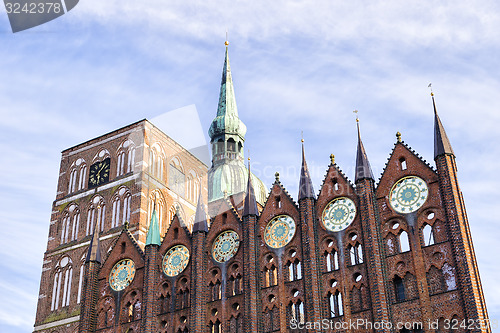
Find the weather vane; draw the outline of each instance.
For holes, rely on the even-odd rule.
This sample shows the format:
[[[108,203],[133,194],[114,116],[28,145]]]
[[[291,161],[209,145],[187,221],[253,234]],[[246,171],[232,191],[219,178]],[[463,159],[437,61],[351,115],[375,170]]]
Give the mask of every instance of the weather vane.
[[[434,96],[432,88],[432,83],[429,83],[428,88],[430,88],[431,94],[431,96]]]
[[[359,111],[358,110],[354,110],[353,112],[356,116],[356,121],[359,122],[358,113]]]

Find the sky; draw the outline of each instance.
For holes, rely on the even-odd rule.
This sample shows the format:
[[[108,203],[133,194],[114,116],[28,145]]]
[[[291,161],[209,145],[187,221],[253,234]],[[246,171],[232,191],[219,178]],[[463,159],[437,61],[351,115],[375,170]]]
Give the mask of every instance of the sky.
[[[493,0],[461,1],[371,1],[301,0],[251,1],[158,1],[84,0],[68,13],[43,25],[13,35],[3,6],[0,10],[0,219],[3,231],[0,235],[0,332],[31,332],[33,327],[43,255],[45,250],[52,202],[55,198],[61,151],[67,148],[144,118],[155,119],[172,110],[196,110],[205,141],[210,123],[216,113],[224,55],[225,34],[228,30],[229,53],[239,114],[248,129],[245,145],[252,159],[252,170],[270,188],[276,171],[280,171],[282,184],[297,198],[300,167],[300,138],[303,131],[307,159],[316,191],[320,188],[332,153],[347,176],[352,180],[356,153],[356,128],[354,110],[358,110],[363,141],[377,180],[396,141],[395,132],[400,131],[405,142],[433,164],[433,111],[428,84],[432,82],[438,110],[457,158],[459,183],[463,192],[490,319],[500,320],[500,287],[495,278],[500,272],[496,254],[500,252],[498,207],[500,200],[500,180],[496,176],[500,158],[500,2]]]

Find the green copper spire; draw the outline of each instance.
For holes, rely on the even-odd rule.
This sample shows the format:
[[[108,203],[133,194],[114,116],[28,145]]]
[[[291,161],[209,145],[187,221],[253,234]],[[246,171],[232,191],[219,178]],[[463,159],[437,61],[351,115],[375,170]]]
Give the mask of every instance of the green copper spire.
[[[146,246],[151,245],[161,245],[160,231],[159,228],[158,219],[156,211],[156,202],[153,208],[153,210],[146,241]]]
[[[219,135],[228,134],[238,135],[243,140],[246,133],[246,127],[240,119],[239,120],[236,102],[232,77],[228,54],[228,43],[226,40],[226,48],[224,65],[223,70],[217,114],[210,127],[209,134],[212,140]]]

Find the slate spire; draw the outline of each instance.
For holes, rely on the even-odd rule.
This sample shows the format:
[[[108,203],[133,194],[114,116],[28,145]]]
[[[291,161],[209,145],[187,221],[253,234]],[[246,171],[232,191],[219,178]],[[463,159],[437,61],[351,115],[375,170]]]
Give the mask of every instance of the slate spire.
[[[155,202],[153,208],[153,210],[149,226],[149,228],[146,241],[146,246],[151,245],[161,245],[160,231],[159,228],[158,219],[156,211],[156,199],[155,197]]]
[[[356,159],[355,180],[356,184],[359,180],[366,179],[370,179],[374,180],[373,174],[371,168],[367,155],[362,142],[360,134],[359,120],[360,119],[356,118],[358,137],[357,155]]]
[[[438,156],[445,154],[455,155],[450,142],[447,136],[444,128],[438,115],[434,98],[434,94],[431,92],[432,99],[435,118],[434,127],[434,156],[435,160]]]
[[[199,195],[196,211],[195,214],[195,218],[192,231],[195,232],[201,231],[202,232],[208,232],[207,215],[203,201],[202,192],[202,187],[200,182]]]
[[[244,207],[243,216],[253,215],[258,216],[259,216],[255,194],[255,193],[251,178],[250,162],[250,158],[249,160],[248,167],[248,178],[246,195],[244,203]]]
[[[300,200],[304,198],[315,198],[313,186],[312,182],[305,158],[304,146],[303,139],[302,141],[302,163],[300,179],[298,200]]]
[[[96,222],[92,236],[89,246],[86,258],[86,262],[94,262],[101,263],[101,253],[100,249],[99,230],[99,223]]]

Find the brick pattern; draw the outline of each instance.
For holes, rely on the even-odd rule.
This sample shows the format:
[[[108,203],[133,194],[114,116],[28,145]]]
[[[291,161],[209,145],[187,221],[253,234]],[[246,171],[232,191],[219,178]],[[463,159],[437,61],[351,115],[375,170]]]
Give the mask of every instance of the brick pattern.
[[[72,202],[78,203],[82,214],[80,224],[86,224],[85,208],[94,194],[102,195],[107,203],[120,187],[101,189],[91,195],[55,203],[40,290],[45,296],[40,299],[37,315],[37,326],[80,314],[81,322],[58,327],[56,332],[74,332],[78,324],[81,332],[210,332],[219,330],[225,332],[290,332],[291,319],[312,321],[326,319],[334,322],[364,320],[371,322],[420,322],[437,321],[442,325],[445,319],[488,319],[462,197],[457,183],[455,162],[452,156],[437,157],[437,173],[423,161],[404,143],[397,142],[378,185],[370,179],[361,179],[354,187],[335,163],[329,166],[318,197],[303,199],[297,204],[277,179],[259,216],[242,216],[242,201],[231,197],[212,203],[210,207],[210,227],[208,232],[190,233],[187,212],[193,208],[186,202],[164,229],[162,245],[144,248],[147,228],[147,212],[151,192],[158,189],[167,207],[182,200],[159,182],[147,181],[147,173],[126,185],[132,195],[132,214],[128,231],[121,227],[104,231],[101,235],[103,259],[102,268],[91,262],[82,275],[84,280],[81,305],[76,303],[79,275],[89,236],[78,238],[76,242],[60,243],[62,218]],[[416,212],[404,215],[393,211],[388,200],[391,188],[399,178],[414,175],[426,180],[429,190],[428,200]],[[322,223],[322,213],[329,202],[338,197],[348,197],[358,205],[354,221],[344,230],[335,233],[327,230]],[[57,265],[69,257],[73,270],[70,306],[50,312],[53,283]],[[281,214],[289,215],[296,223],[296,232],[291,241],[280,249],[270,248],[265,241],[265,228],[272,219]],[[175,277],[168,277],[162,272],[161,261],[169,248],[182,244],[190,250],[190,260],[185,270]],[[132,259],[136,266],[135,278],[124,291],[116,292],[109,287],[109,274],[115,263],[124,258]],[[217,263],[212,256],[213,243],[219,234],[228,230],[236,231],[240,241],[237,253],[225,263]],[[68,150],[73,151],[96,144],[89,156],[98,153],[105,140],[119,134],[121,130]],[[395,332],[388,329],[353,330],[349,328],[326,330],[332,332]],[[145,145],[150,145],[155,127],[144,131]],[[332,296],[341,297],[340,309],[331,305]],[[72,164],[63,152],[62,171]],[[432,228],[432,241],[423,237],[425,228]],[[145,164],[149,157],[145,148],[140,159]],[[404,295],[398,294],[396,282],[404,288]],[[57,200],[67,200],[68,195],[58,193]],[[407,252],[403,245],[406,236],[410,245]],[[106,210],[106,221],[111,218],[111,210]],[[424,326],[425,333],[434,331]],[[317,332],[313,328],[303,331]]]

